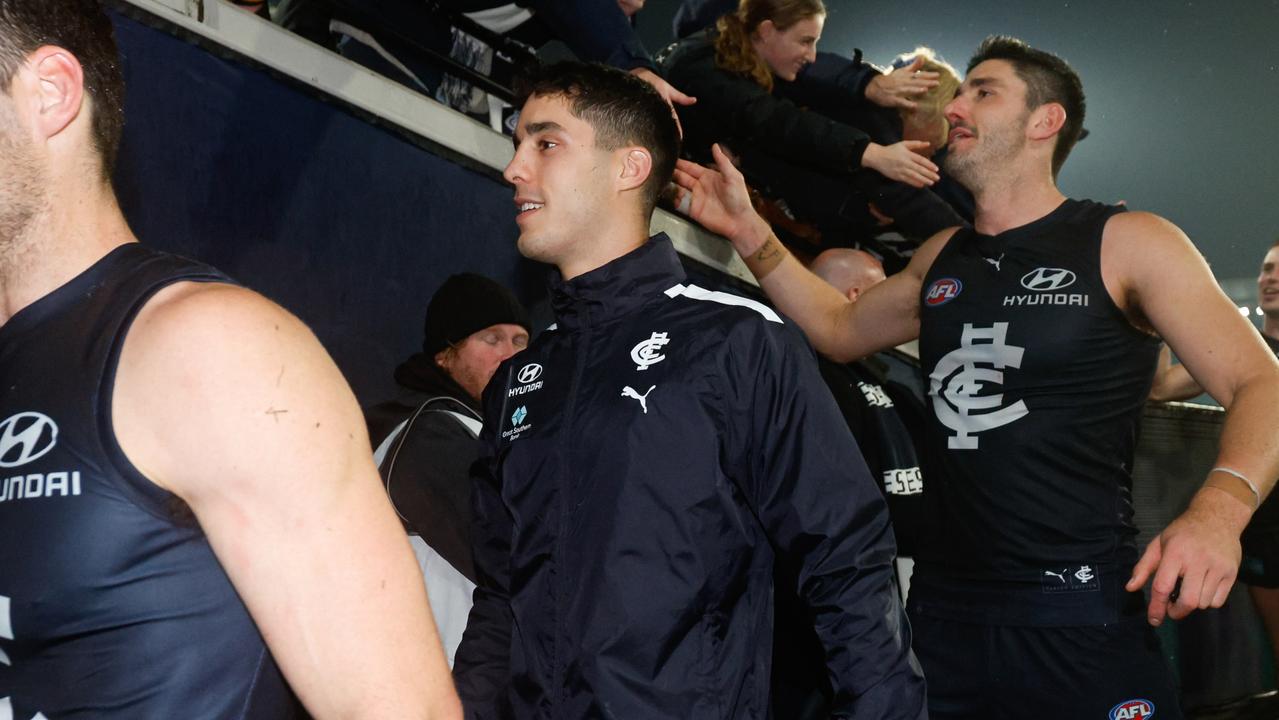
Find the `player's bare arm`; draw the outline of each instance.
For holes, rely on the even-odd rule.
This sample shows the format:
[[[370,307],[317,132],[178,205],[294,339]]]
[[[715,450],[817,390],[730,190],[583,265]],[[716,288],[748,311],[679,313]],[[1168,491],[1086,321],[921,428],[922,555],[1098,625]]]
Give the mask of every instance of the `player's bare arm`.
[[[1155,376],[1149,398],[1152,402],[1169,402],[1189,399],[1199,395],[1203,390],[1190,374],[1184,364],[1172,365],[1170,351],[1165,343],[1161,350]]]
[[[717,167],[709,168],[680,159],[674,177],[682,192],[691,193],[690,215],[706,228],[728,238],[769,297],[781,311],[796,321],[819,352],[837,361],[849,361],[904,343],[919,336],[918,298],[926,271],[955,230],[947,229],[920,246],[907,268],[870,289],[854,303],[809,271],[791,255],[751,205],[744,178],[717,145],[712,148]]]
[[[1235,579],[1241,556],[1239,536],[1259,502],[1269,492],[1279,474],[1279,440],[1273,432],[1279,400],[1279,363],[1217,284],[1203,258],[1179,229],[1164,219],[1145,213],[1127,213],[1112,218],[1106,226],[1102,254],[1103,279],[1120,305],[1139,324],[1147,324],[1167,341],[1191,374],[1227,411],[1215,468],[1227,468],[1249,480],[1213,470],[1186,510],[1151,543],[1136,568],[1128,589],[1138,589],[1153,575],[1149,620],[1156,625],[1167,615],[1177,620],[1197,608],[1221,607]],[[1259,490],[1260,499],[1253,494],[1249,482]]]
[[[145,476],[187,502],[295,692],[316,718],[460,718],[460,714],[417,564],[379,483],[361,416],[346,382],[310,331],[291,315],[252,292],[231,286],[182,283],[163,290],[142,311],[125,340],[111,408],[116,434],[126,455]]]

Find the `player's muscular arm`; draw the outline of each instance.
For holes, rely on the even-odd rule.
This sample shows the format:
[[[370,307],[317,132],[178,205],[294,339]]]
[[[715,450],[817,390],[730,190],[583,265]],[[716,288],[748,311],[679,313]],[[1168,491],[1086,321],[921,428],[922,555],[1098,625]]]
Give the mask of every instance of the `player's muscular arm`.
[[[1143,213],[1130,213],[1111,218],[1105,230],[1102,255],[1103,278],[1114,296],[1121,298],[1127,312],[1147,320],[1179,356],[1192,376],[1227,410],[1216,467],[1228,467],[1251,479],[1265,498],[1279,473],[1279,440],[1272,431],[1279,419],[1279,365],[1259,336],[1220,289],[1203,259],[1179,228],[1158,217]],[[1257,503],[1243,482],[1224,473],[1213,472],[1186,511],[1150,544],[1137,567],[1129,589],[1140,587],[1153,574],[1150,620],[1157,624],[1167,614],[1177,619],[1197,608],[1220,607],[1233,583],[1240,559],[1239,536]],[[1170,597],[1179,578],[1182,584],[1175,601]]]
[[[365,431],[355,400],[340,374],[312,334],[298,320],[254,293],[229,286],[184,283],[164,290],[145,307],[127,336],[116,381],[112,412],[116,434],[127,456],[146,476],[188,502],[289,682],[316,718],[460,718],[445,659],[432,621],[420,571],[379,483]]]
[[[712,150],[717,163],[714,169],[680,160],[674,177],[683,192],[691,193],[690,215],[705,227],[729,239],[775,305],[800,325],[818,352],[838,361],[849,361],[918,337],[918,299],[924,274],[954,230],[945,230],[921,246],[906,269],[870,289],[855,304],[801,265],[782,245],[769,226],[752,208],[743,177],[716,145]]]

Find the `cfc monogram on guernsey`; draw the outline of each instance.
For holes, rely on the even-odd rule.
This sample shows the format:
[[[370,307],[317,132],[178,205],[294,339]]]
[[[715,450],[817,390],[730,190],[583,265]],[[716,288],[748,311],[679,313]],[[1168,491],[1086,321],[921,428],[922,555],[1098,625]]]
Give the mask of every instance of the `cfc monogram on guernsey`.
[[[923,281],[920,299],[920,357],[928,382],[930,414],[927,437],[947,482],[931,484],[927,503],[931,520],[917,556],[916,580],[912,580],[912,605],[919,611],[962,621],[1035,624],[1112,622],[1116,616],[1122,583],[1136,558],[1130,476],[1138,422],[1153,374],[1158,341],[1131,326],[1104,286],[1100,269],[1102,234],[1107,220],[1122,209],[1069,199],[1044,218],[993,237],[962,228],[944,246]]]
[[[230,282],[226,277],[206,266],[132,244],[119,247],[67,283],[20,311],[0,328],[0,374],[6,386],[0,397],[0,720],[76,717],[122,720],[184,717],[235,720],[251,717],[286,717],[293,701],[256,628],[198,526],[178,499],[147,480],[129,462],[114,437],[110,408],[119,348],[136,313],[155,292],[177,281]]]

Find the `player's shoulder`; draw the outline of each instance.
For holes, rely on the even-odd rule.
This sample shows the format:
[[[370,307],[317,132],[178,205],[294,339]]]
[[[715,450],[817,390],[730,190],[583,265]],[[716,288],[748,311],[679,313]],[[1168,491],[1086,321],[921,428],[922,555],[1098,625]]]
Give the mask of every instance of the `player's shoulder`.
[[[245,333],[260,334],[268,330],[272,332],[295,329],[302,325],[299,320],[283,308],[256,292],[238,285],[225,282],[207,282],[179,281],[165,287],[148,300],[141,310],[130,334],[161,335],[173,334],[184,336],[235,341]]]
[[[327,362],[327,355],[309,328],[288,311],[254,291],[231,283],[180,281],[165,287],[149,299],[136,316],[127,334],[120,362],[144,366],[156,377],[186,378],[201,385],[218,384],[212,381],[245,382],[251,377],[286,363],[295,366]]]
[[[1103,259],[1122,261],[1125,257],[1134,262],[1148,263],[1155,253],[1164,260],[1174,259],[1179,253],[1197,254],[1185,233],[1174,223],[1156,214],[1143,211],[1114,212],[1106,221],[1103,232]]]

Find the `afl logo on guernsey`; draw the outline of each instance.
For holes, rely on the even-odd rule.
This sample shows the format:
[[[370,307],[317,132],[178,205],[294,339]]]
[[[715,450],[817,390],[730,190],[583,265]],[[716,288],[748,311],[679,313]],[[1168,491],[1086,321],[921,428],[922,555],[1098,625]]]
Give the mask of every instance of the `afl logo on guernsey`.
[[[0,467],[10,468],[24,465],[37,459],[52,450],[56,443],[58,432],[57,426],[52,419],[38,412],[24,412],[11,416],[0,423]]]
[[[962,283],[956,278],[942,278],[933,282],[926,291],[924,298],[925,304],[929,306],[940,306],[956,298],[962,290]]]
[[[1109,713],[1110,720],[1147,720],[1155,716],[1155,707],[1150,701],[1142,699],[1136,699],[1123,702],[1115,706]]]

